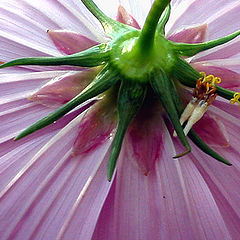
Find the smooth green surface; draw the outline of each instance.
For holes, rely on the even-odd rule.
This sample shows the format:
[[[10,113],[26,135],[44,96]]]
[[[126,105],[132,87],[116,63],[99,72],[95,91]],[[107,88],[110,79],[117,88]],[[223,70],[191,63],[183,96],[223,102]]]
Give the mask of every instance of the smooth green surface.
[[[57,57],[40,57],[26,58],[22,58],[11,61],[4,64],[0,65],[0,68],[15,66],[31,65],[48,66],[70,65],[71,66],[92,67],[101,65],[105,63],[109,60],[109,53],[110,49],[109,49],[107,44],[102,44],[95,46],[84,51],[74,54],[65,56]]]
[[[157,71],[152,77],[151,82],[150,82],[152,87],[158,96],[171,121],[178,136],[181,142],[186,149],[186,151],[174,157],[175,158],[183,156],[187,154],[191,151],[191,148],[185,135],[183,131],[183,129],[179,121],[179,117],[172,97],[170,88],[171,88],[170,82],[167,77],[165,73],[161,70]]]
[[[119,92],[118,99],[118,124],[116,133],[113,141],[110,156],[108,162],[107,172],[108,180],[110,181],[112,177],[121,148],[125,133],[129,125],[133,118],[141,107],[145,98],[147,90],[147,86],[144,84],[135,83],[126,81],[122,81]]]

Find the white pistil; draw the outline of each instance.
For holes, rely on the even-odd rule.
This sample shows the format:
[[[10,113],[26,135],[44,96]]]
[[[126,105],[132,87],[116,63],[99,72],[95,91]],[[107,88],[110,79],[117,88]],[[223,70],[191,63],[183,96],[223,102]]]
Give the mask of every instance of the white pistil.
[[[191,101],[188,104],[184,110],[180,118],[180,124],[183,125],[189,118],[192,114],[197,105],[197,98],[193,97]],[[176,137],[177,137],[176,131],[174,131],[173,136]]]
[[[207,110],[208,106],[207,102],[200,101],[198,105],[196,106],[191,115],[184,129],[184,132],[186,136],[191,129],[194,124],[202,118],[204,114]]]

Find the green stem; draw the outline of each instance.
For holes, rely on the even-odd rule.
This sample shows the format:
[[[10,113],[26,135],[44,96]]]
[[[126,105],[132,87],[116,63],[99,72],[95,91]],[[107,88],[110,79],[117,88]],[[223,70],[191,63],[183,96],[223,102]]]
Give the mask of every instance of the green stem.
[[[170,2],[170,0],[155,0],[155,1],[153,4],[147,17],[141,32],[141,34],[138,41],[138,46],[141,51],[149,52],[152,49],[154,41],[155,34],[159,19],[161,16],[166,7]]]

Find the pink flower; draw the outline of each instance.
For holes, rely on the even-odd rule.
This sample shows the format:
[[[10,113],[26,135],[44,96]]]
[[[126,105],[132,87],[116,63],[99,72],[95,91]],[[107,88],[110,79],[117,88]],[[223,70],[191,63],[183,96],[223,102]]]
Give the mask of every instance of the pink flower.
[[[124,139],[115,174],[111,182],[107,181],[106,171],[117,120],[115,91],[110,91],[104,96],[100,96],[82,104],[56,122],[14,143],[13,138],[24,129],[74,97],[86,87],[101,69],[97,68],[83,69],[79,67],[57,66],[46,67],[32,66],[22,66],[1,69],[0,86],[1,91],[0,114],[1,129],[0,134],[0,239],[65,239],[120,240],[127,239],[136,240],[159,239],[238,239],[240,234],[240,202],[239,185],[240,181],[239,122],[239,106],[231,104],[218,96],[201,120],[194,125],[194,129],[207,144],[234,165],[230,167],[216,161],[193,144],[191,153],[180,158],[172,159],[174,155],[185,151],[178,138],[173,137],[172,125],[163,111],[161,104],[154,97],[147,99],[129,127]],[[6,62],[19,57],[58,56],[75,53],[96,45],[100,42],[108,42],[109,38],[103,31],[101,26],[80,1],[72,0],[61,0],[57,1],[3,0],[0,7],[0,62]],[[239,29],[239,15],[240,3],[236,1],[173,0],[171,15],[166,27],[166,36],[174,42],[199,43],[222,37]],[[228,43],[200,53],[191,58],[185,59],[196,69],[222,78],[221,86],[236,92],[240,90],[239,37]],[[109,16],[137,28],[142,27],[153,1],[119,1],[115,0],[105,1],[95,0],[96,4]],[[180,91],[182,99],[188,103],[191,91],[178,83],[177,87]]]

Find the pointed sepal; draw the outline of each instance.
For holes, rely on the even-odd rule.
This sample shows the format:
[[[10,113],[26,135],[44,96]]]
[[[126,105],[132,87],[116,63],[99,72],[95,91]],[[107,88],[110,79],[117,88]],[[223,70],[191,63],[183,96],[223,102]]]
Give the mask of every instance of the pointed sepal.
[[[229,166],[233,165],[232,164],[224,158],[221,156],[211,148],[196,134],[194,130],[191,130],[188,135],[191,140],[195,143],[195,145],[199,148],[204,152],[218,161],[223,163]]]
[[[165,27],[169,19],[171,11],[171,5],[169,4],[166,8],[164,12],[159,21],[157,28],[157,32],[163,35],[165,35]]]
[[[105,32],[109,35],[114,37],[119,35],[125,32],[134,30],[134,28],[130,26],[126,25],[115,20],[114,20],[103,13],[98,7],[92,0],[81,0],[83,3],[88,9],[99,21],[103,27]]]
[[[177,158],[183,156],[187,154],[191,151],[191,148],[185,135],[182,127],[179,120],[178,113],[176,109],[175,105],[171,92],[171,83],[166,74],[161,70],[156,70],[153,75],[150,82],[153,89],[155,91],[159,98],[172,123],[177,134],[181,142],[186,149],[187,150],[183,153],[179,154],[173,158]]]
[[[111,180],[121,148],[124,136],[130,123],[142,105],[146,95],[147,89],[146,85],[141,84],[126,80],[123,80],[120,87],[118,98],[118,124],[114,139],[112,143],[112,147],[110,155],[108,162],[107,172],[108,180],[111,181]]]
[[[191,57],[195,55],[200,52],[210,49],[228,42],[240,35],[240,31],[238,31],[225,37],[214,40],[202,43],[194,44],[180,43],[172,42],[171,41],[173,50],[179,55],[189,57]]]
[[[70,101],[53,112],[47,116],[41,119],[26,129],[17,136],[14,140],[18,140],[32,133],[49,125],[53,123],[62,117],[73,109],[79,105],[92,98],[102,93],[108,89],[112,86],[115,85],[118,80],[119,80],[118,73],[113,70],[107,65],[85,89],[78,95]]]
[[[11,61],[0,65],[0,68],[15,66],[29,65],[50,66],[68,65],[72,66],[91,67],[102,65],[109,59],[109,54],[110,50],[107,44],[102,44],[95,46],[84,51],[74,54],[65,56],[55,57],[40,57],[22,58]]]

